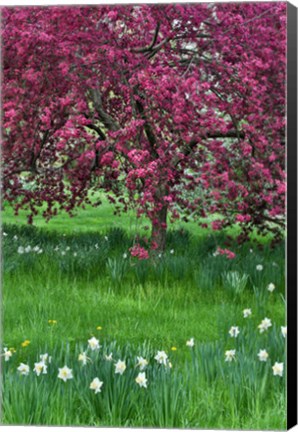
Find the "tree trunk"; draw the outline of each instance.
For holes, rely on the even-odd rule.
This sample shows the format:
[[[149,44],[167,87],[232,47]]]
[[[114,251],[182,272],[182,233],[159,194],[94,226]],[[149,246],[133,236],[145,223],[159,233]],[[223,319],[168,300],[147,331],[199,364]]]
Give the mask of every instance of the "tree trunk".
[[[151,241],[156,243],[157,245],[157,249],[155,250],[162,252],[165,250],[166,244],[166,234],[167,230],[166,226],[167,220],[167,206],[163,206],[161,210],[156,213],[155,218],[155,220],[159,223],[155,224],[153,220],[152,223],[152,228]]]

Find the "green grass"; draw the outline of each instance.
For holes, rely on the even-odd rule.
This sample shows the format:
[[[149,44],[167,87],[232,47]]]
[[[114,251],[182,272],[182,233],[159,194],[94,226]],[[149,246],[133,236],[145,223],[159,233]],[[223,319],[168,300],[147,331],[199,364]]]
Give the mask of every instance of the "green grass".
[[[272,250],[264,240],[260,250],[255,242],[240,246],[234,243],[229,247],[237,254],[234,260],[212,255],[218,246],[224,247],[226,233],[214,235],[197,228],[186,230],[183,225],[173,226],[168,234],[167,249],[161,257],[155,256],[147,262],[129,258],[129,250],[139,227],[133,226],[131,214],[116,219],[111,208],[106,202],[100,210],[89,208],[72,219],[64,215],[46,225],[38,218],[35,227],[26,227],[23,214],[18,221],[7,208],[3,214],[3,230],[7,235],[2,237],[3,269],[3,347],[14,347],[16,351],[8,363],[3,361],[3,424],[14,424],[179,427],[188,428],[285,429],[285,378],[273,376],[272,367],[275,361],[284,362],[284,340],[279,327],[285,324],[285,303],[284,244]],[[33,372],[27,377],[19,376],[16,370],[21,361],[32,367],[42,352],[47,352],[54,358],[47,375],[38,378]],[[94,362],[82,368],[77,360],[78,354],[87,348],[87,341],[92,336],[98,337],[103,347],[99,353],[89,353]],[[137,354],[150,358],[148,369],[148,389],[139,388],[135,382]],[[115,376],[113,365],[104,361],[103,354],[111,350],[115,359],[125,357],[128,367],[123,377]],[[153,359],[158,349],[166,351],[173,366],[170,371],[160,368]],[[57,379],[58,367],[64,366],[64,361],[73,369],[75,378],[66,384]],[[104,381],[102,393],[95,395],[88,387],[95,375]],[[273,327],[263,334],[258,333],[258,326],[264,317],[272,318]],[[224,362],[225,350],[236,348],[237,356],[236,362]],[[43,252],[17,253],[18,246],[42,247]],[[257,352],[264,347],[269,353],[269,361],[265,364],[258,361]],[[230,338],[228,331],[233,325],[240,326],[238,339]],[[195,346],[192,350],[185,344],[190,337],[195,337]],[[252,308],[252,316],[244,320],[242,310]],[[273,293],[268,292],[267,285],[272,282],[277,287]],[[31,340],[27,348],[21,345],[24,340]],[[263,265],[263,271],[255,270],[258,263]],[[56,320],[57,324],[49,324],[49,320]]]

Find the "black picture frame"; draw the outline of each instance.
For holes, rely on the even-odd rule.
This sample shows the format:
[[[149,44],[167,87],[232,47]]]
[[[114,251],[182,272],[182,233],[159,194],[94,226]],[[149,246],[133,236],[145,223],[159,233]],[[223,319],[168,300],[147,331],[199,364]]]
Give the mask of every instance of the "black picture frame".
[[[287,430],[297,425],[297,7],[287,2],[287,169],[288,181],[287,204],[287,269],[287,315],[288,329],[287,352]]]

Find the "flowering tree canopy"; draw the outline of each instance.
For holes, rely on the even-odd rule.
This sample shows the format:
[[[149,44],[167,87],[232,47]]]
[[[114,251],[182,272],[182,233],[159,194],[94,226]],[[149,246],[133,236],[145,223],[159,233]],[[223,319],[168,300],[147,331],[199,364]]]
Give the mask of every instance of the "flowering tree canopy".
[[[245,3],[134,5],[66,7],[15,7],[2,9],[3,66],[3,198],[14,204],[16,210],[27,208],[30,222],[41,206],[44,217],[50,218],[62,209],[71,213],[76,207],[88,203],[100,206],[98,191],[104,190],[119,212],[134,207],[139,215],[145,214],[152,222],[152,247],[164,248],[166,226],[168,218],[198,218],[200,222],[211,214],[219,215],[212,223],[212,229],[220,229],[236,222],[243,226],[243,240],[256,225],[263,233],[273,230],[277,235],[284,222],[285,195],[285,107],[286,3],[270,2]]]

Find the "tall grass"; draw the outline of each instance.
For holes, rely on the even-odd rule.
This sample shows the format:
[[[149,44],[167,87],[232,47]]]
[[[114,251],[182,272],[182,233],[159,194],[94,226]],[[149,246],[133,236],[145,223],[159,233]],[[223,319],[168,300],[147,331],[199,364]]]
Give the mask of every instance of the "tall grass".
[[[253,243],[240,247],[236,243],[229,246],[237,255],[232,261],[223,256],[213,256],[216,248],[224,243],[223,235],[199,238],[183,230],[169,231],[167,241],[167,249],[162,255],[156,254],[148,260],[140,261],[130,256],[129,249],[135,240],[118,227],[99,233],[65,234],[35,228],[4,225],[3,230],[3,313],[3,347],[14,347],[16,351],[7,363],[2,356],[3,386],[3,424],[26,424],[210,428],[248,428],[283,429],[285,425],[284,378],[271,374],[274,361],[285,362],[284,339],[280,330],[285,318],[284,303],[284,244],[273,250],[265,242],[260,251]],[[48,374],[38,377],[31,371],[29,376],[20,376],[16,370],[20,362],[28,363],[32,367],[43,352],[49,352],[53,359],[48,368]],[[141,355],[150,361],[147,369],[148,389],[139,388],[135,381],[137,373],[136,357]],[[86,340],[92,336],[98,337],[103,348],[98,352],[87,352],[91,359],[85,367],[78,360],[78,354],[86,349]],[[122,376],[115,375],[115,364],[105,360],[104,355],[113,351],[113,359],[126,359],[127,369]],[[65,383],[57,378],[59,368],[65,364],[72,368],[74,379]],[[165,350],[170,357],[172,368],[157,364],[154,358],[157,350]],[[95,394],[89,388],[90,383],[97,375],[104,383],[101,393]],[[272,318],[272,328],[263,334],[259,333],[258,326],[265,317]],[[260,362],[257,356],[259,349],[266,349],[270,356],[266,363]],[[225,362],[225,350],[236,349],[235,361]],[[239,326],[240,332],[238,338],[230,338],[229,332],[230,326]],[[248,319],[243,317],[244,308],[252,308],[252,314]],[[192,336],[196,345],[190,349],[185,342]],[[30,252],[18,253],[19,247],[31,247]],[[272,294],[267,289],[269,283],[274,283],[276,288]],[[24,348],[21,344],[27,338],[31,343]],[[37,246],[42,250],[41,254],[32,249]]]

